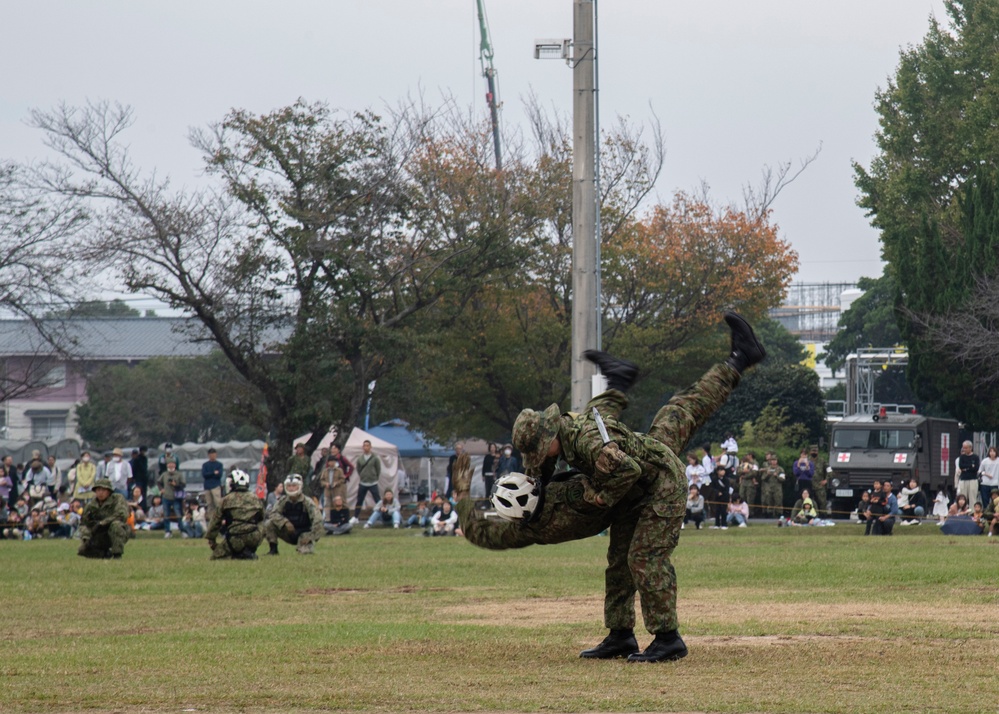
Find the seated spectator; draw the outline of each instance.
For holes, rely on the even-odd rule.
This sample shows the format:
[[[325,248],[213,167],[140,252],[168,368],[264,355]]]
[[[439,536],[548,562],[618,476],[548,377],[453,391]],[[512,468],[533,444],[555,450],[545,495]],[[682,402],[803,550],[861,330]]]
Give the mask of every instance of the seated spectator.
[[[6,509],[6,504],[4,504],[5,515],[2,521],[2,537],[8,539],[19,540],[23,538],[24,531],[23,524],[23,519],[16,509]]]
[[[279,482],[273,491],[268,494],[265,501],[265,513],[270,512],[279,499],[284,495],[284,486],[283,482]]]
[[[37,503],[33,506],[28,518],[25,522],[25,540],[44,537],[47,528],[48,516],[41,503]]]
[[[431,517],[433,512],[426,501],[419,501],[416,512],[408,518],[406,528],[420,527],[425,528],[429,526]]]
[[[957,516],[966,516],[970,514],[970,510],[967,496],[959,493],[954,503],[950,507],[948,511],[948,517]]]
[[[163,530],[167,528],[165,512],[162,502],[162,496],[157,496],[153,498],[152,503],[146,516],[146,530]],[[170,531],[167,529],[164,538],[170,538]]]
[[[74,530],[72,520],[72,518],[77,515],[71,512],[71,507],[69,503],[63,503],[58,506],[56,514],[56,524],[52,529],[53,536],[59,538],[71,538]]]
[[[187,500],[184,506],[185,511],[179,525],[183,537],[200,539],[205,535],[207,528],[205,511],[196,500],[193,501]]]
[[[971,515],[972,520],[979,528],[981,532],[985,532],[986,521],[984,515],[984,510],[981,503],[976,501],[973,507]]]
[[[132,497],[128,500],[128,504],[134,515],[134,520],[135,526],[141,528],[146,519],[145,506],[145,501],[140,486],[135,486],[132,490]]]
[[[694,523],[696,529],[700,529],[705,517],[704,510],[705,506],[703,496],[701,496],[697,485],[690,485],[686,506],[686,512],[683,523],[686,524],[689,520]]]
[[[918,525],[921,517],[925,515],[926,499],[915,478],[911,478],[908,483],[908,486],[903,486],[898,497],[898,505],[901,516],[900,526]]]
[[[816,516],[816,511],[814,502],[811,497],[808,489],[803,489],[799,498],[795,503],[791,511],[790,522],[799,524],[800,525],[810,523]],[[803,512],[807,512],[807,516],[802,516]]]
[[[736,526],[742,528],[747,527],[749,512],[748,504],[738,495],[733,495],[728,507],[726,522],[727,526]]]
[[[985,522],[985,528],[988,536],[991,537],[995,535],[999,535],[999,489],[993,489],[990,493],[989,503],[985,509],[983,514],[983,518]]]
[[[864,535],[871,535],[875,521],[885,513],[884,506],[884,498],[880,491],[871,493],[866,515],[866,525]]]
[[[0,462],[0,501],[5,507],[9,502],[10,494],[13,487],[13,482],[5,466]]]
[[[380,501],[376,504],[374,509],[364,528],[370,528],[375,525],[392,523],[393,527],[397,529],[401,526],[401,514],[399,505],[390,489],[386,489]]]
[[[932,512],[933,516],[938,518],[938,526],[942,526],[948,514],[949,499],[947,494],[946,487],[941,486],[934,500],[934,504]]]
[[[337,495],[332,498],[331,508],[329,512],[330,520],[324,523],[324,527],[328,535],[340,535],[349,534],[353,526],[349,508],[345,505],[343,496]]]
[[[883,501],[883,513],[876,518],[873,522],[871,531],[871,535],[882,535],[886,536],[891,535],[894,527],[896,517],[899,512],[897,499],[892,491],[892,486],[891,482],[886,480],[882,485]]]
[[[451,503],[445,500],[442,505],[442,509],[431,516],[431,527],[433,536],[454,536],[456,527],[458,522],[457,512],[453,510]]]

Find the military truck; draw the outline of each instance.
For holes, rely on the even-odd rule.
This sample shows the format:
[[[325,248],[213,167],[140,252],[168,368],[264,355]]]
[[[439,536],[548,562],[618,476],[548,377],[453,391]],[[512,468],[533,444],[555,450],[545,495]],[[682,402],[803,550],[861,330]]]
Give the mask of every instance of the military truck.
[[[932,502],[940,485],[953,484],[955,460],[960,451],[958,421],[911,414],[886,414],[848,416],[832,425],[828,486],[834,510],[842,514],[854,510],[862,492],[870,487],[875,480],[891,479],[897,493],[899,484],[914,477],[927,496],[927,504]]]

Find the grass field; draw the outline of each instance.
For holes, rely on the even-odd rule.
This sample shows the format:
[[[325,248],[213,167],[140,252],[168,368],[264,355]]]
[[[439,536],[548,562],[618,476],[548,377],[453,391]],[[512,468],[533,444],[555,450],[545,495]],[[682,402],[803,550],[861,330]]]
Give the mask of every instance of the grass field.
[[[650,665],[581,660],[577,652],[603,638],[601,595],[606,538],[499,553],[480,550],[458,538],[422,538],[414,531],[375,530],[319,542],[316,556],[298,556],[286,545],[279,557],[249,562],[209,562],[206,542],[141,536],[128,544],[123,561],[84,561],[68,541],[0,542],[3,656],[0,666],[0,712],[122,711],[137,712],[455,711],[760,712],[995,712],[999,682],[999,549],[984,537],[944,537],[933,524],[897,529],[892,538],[864,538],[852,523],[824,529],[782,529],[755,523],[748,529],[684,532],[674,560],[680,578],[680,625],[691,654],[680,662]],[[642,647],[652,638],[639,628]]]

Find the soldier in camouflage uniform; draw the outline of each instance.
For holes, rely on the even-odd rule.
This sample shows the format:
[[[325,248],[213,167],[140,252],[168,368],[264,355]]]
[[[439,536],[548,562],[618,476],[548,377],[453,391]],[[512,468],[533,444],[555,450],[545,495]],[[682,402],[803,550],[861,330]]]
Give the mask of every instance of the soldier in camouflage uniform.
[[[81,541],[78,551],[78,555],[89,558],[121,558],[128,535],[127,521],[129,516],[129,508],[124,496],[114,492],[110,479],[98,479],[93,486],[94,498],[87,503],[81,516],[79,531]]]
[[[261,523],[264,519],[263,505],[257,496],[249,492],[250,476],[244,471],[236,468],[231,475],[232,490],[223,498],[219,508],[214,511],[206,536],[212,551],[211,559],[257,559],[256,551],[263,538]],[[221,534],[223,540],[217,541]]]
[[[755,512],[755,505],[759,483],[759,471],[753,454],[750,452],[745,459],[740,463],[738,471],[739,475],[739,495],[746,504],[750,508],[751,512]]]
[[[814,465],[813,486],[811,490],[812,499],[815,503],[817,515],[820,517],[827,515],[827,492],[828,474],[826,461],[820,457],[818,445],[810,445],[810,458]]]
[[[293,472],[284,481],[285,494],[276,502],[264,524],[264,533],[269,543],[270,549],[268,555],[278,555],[278,539],[295,544],[298,554],[314,554],[314,543],[325,533],[322,514],[319,508],[313,500],[304,496],[302,477]]]
[[[611,632],[601,644],[580,654],[594,659],[627,656],[629,661],[659,661],[679,659],[688,653],[678,633],[675,572],[668,558],[677,545],[687,494],[684,466],[678,455],[707,418],[722,405],[737,384],[743,370],[763,359],[765,352],[745,320],[731,312],[724,316],[732,331],[732,353],[727,363],[715,365],[692,387],[674,396],[657,414],[647,435],[633,432],[617,418],[627,403],[624,393],[638,375],[635,366],[601,353],[586,354],[608,378],[609,390],[593,398],[583,414],[562,414],[554,403],[542,413],[524,409],[514,424],[513,440],[524,456],[528,473],[540,477],[542,501],[528,522],[510,522],[482,519],[467,496],[467,480],[462,478],[458,508],[463,533],[470,542],[489,549],[517,548],[537,543],[556,543],[592,536],[611,526],[605,594],[605,623]],[[634,593],[640,593],[644,622],[656,639],[640,654],[634,635]],[[563,480],[551,478],[559,456],[580,472]],[[605,445],[592,411],[594,407],[599,411],[611,441]]]
[[[782,515],[783,499],[783,486],[786,476],[778,463],[776,454],[767,452],[766,465],[759,471],[762,488],[761,508],[765,517],[770,518]]]

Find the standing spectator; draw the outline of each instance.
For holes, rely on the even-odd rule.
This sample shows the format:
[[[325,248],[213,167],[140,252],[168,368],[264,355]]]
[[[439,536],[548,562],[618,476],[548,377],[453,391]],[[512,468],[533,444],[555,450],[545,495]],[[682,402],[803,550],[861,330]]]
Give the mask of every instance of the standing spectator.
[[[350,522],[350,512],[346,505],[343,497],[337,495],[332,498],[330,514],[329,520],[324,523],[324,527],[326,531],[327,535],[342,535],[350,533],[353,526]]]
[[[158,480],[166,519],[166,533],[168,537],[171,530],[171,522],[181,523],[184,517],[184,503],[186,483],[182,473],[178,470],[174,461],[168,461],[166,471],[160,475]]]
[[[827,465],[824,459],[821,458],[818,445],[814,444],[810,446],[810,459],[813,469],[812,496],[816,506],[817,515],[820,517],[828,512],[827,498],[828,490],[828,478]]]
[[[269,492],[265,500],[265,512],[270,512],[276,503],[284,494],[284,486],[283,482],[279,482],[275,487],[274,491]]]
[[[705,483],[709,479],[705,479],[706,474],[697,456],[694,452],[687,452],[687,465],[685,469],[685,473],[688,483],[688,488],[696,486],[699,490]]]
[[[803,490],[812,491],[812,481],[814,473],[814,464],[809,460],[807,451],[803,448],[800,453],[799,458],[793,465],[793,472],[796,478],[796,488],[799,498]]]
[[[313,467],[312,476],[317,479],[320,477],[321,473],[326,466],[329,453],[329,447],[322,447],[320,451],[320,455]]]
[[[398,529],[401,524],[401,516],[399,503],[394,498],[394,494],[390,489],[386,489],[382,498],[376,505],[370,517],[364,527],[366,529],[378,524],[392,522],[393,528]]]
[[[716,464],[715,460],[711,455],[711,443],[708,442],[702,445],[702,452],[703,456],[701,462],[703,468],[706,475],[710,478],[715,472],[715,468]]]
[[[498,460],[496,470],[496,478],[497,482],[505,476],[519,470],[519,465],[516,457],[514,456],[512,444],[504,444],[503,449]]]
[[[10,479],[12,484],[10,494],[7,500],[8,507],[12,509],[20,493],[18,471],[10,454],[3,458],[3,464],[7,475]]]
[[[963,441],[961,452],[957,458],[955,478],[955,489],[957,493],[965,495],[969,505],[974,503],[980,499],[978,484],[978,475],[981,463],[978,455],[972,452],[972,441]]]
[[[942,526],[944,523],[948,514],[949,499],[945,487],[941,484],[940,488],[934,501],[932,515],[938,519],[937,526]]]
[[[871,535],[891,535],[895,523],[896,517],[899,513],[897,497],[892,493],[892,482],[885,480],[882,485],[882,490],[884,502],[884,513],[876,517],[873,523]]]
[[[436,512],[431,518],[431,527],[433,536],[454,536],[458,521],[457,512],[453,510],[450,501],[445,500],[440,511]]]
[[[455,453],[450,456],[449,459],[446,471],[445,498],[446,500],[451,498],[452,490],[452,475],[455,462],[461,455],[464,451],[464,442],[457,442],[455,445]]]
[[[107,450],[103,452],[102,461],[97,464],[97,479],[99,480],[107,478],[107,469],[112,459],[112,450]]]
[[[213,447],[208,450],[208,460],[202,464],[203,493],[205,497],[206,516],[209,521],[221,503],[222,499],[221,487],[224,468],[223,464],[217,460],[217,450]]]
[[[999,457],[995,445],[988,448],[988,454],[986,458],[982,459],[979,469],[979,483],[980,499],[984,507],[987,506],[991,499],[991,493],[993,489],[999,488]]]
[[[11,491],[13,488],[13,481],[8,473],[6,466],[0,464],[0,503],[2,503],[5,508],[9,502]]]
[[[493,488],[495,482],[496,472],[499,460],[499,453],[497,444],[491,442],[488,446],[488,452],[483,461],[482,470],[486,498],[490,498]]]
[[[297,474],[301,476],[304,482],[310,478],[312,471],[309,458],[306,454],[306,448],[304,443],[300,442],[295,444],[294,449],[294,453],[288,460],[287,474]]]
[[[706,491],[707,496],[706,500],[711,502],[711,511],[714,517],[714,524],[710,529],[727,529],[725,522],[729,497],[729,487],[725,467],[719,464],[714,471]]]
[[[167,469],[167,465],[172,461],[177,469],[179,469],[179,458],[173,454],[173,444],[167,441],[164,445],[163,453],[161,453],[158,459],[158,474],[163,474]]]
[[[97,466],[93,462],[92,457],[89,451],[84,450],[81,455],[80,461],[77,465],[76,470],[76,482],[73,497],[78,500],[85,506],[94,496],[92,489],[96,480]]]
[[[133,484],[140,487],[145,498],[147,492],[149,477],[148,473],[149,469],[148,464],[148,446],[140,446],[138,450],[133,452],[132,458],[130,462],[130,466],[132,473]]]
[[[760,478],[762,489],[761,506],[765,517],[783,516],[783,485],[786,479],[783,469],[779,466],[776,454],[769,451],[766,455],[766,464],[760,473]]]
[[[748,505],[739,494],[733,495],[727,509],[726,524],[730,526],[736,526],[742,528],[747,527],[747,523],[749,516],[749,510]]]
[[[334,457],[339,463],[343,471],[345,482],[348,482],[354,471],[354,466],[341,452],[340,448],[335,444],[330,447],[330,456]],[[344,500],[346,503],[346,493],[344,493]]]
[[[362,445],[362,454],[358,457],[356,465],[359,478],[359,486],[352,524],[358,522],[358,517],[366,497],[369,492],[377,504],[380,500],[378,485],[381,474],[381,465],[380,458],[372,452],[372,446],[370,440],[365,440]]]
[[[323,489],[323,503],[326,521],[330,520],[329,516],[335,499],[339,496],[342,504],[346,500],[347,492],[345,475],[340,463],[333,455],[329,454],[320,475],[320,483]]]
[[[704,499],[701,495],[697,485],[690,485],[688,496],[686,503],[686,513],[684,519],[684,525],[689,521],[693,521],[696,529],[700,529],[704,519]]]
[[[115,448],[112,452],[112,457],[110,462],[105,467],[104,477],[111,482],[114,492],[127,499],[128,493],[128,483],[132,476],[130,464],[123,460],[123,453],[121,448]]]
[[[63,475],[56,463],[56,459],[54,453],[47,456],[46,466],[49,474],[46,483],[49,493],[52,498],[58,499],[60,493],[62,493],[62,487]]]
[[[752,506],[756,501],[759,484],[759,467],[755,460],[755,456],[753,452],[748,452],[745,459],[741,462],[738,468],[739,476],[739,495],[748,508],[752,510]]]

